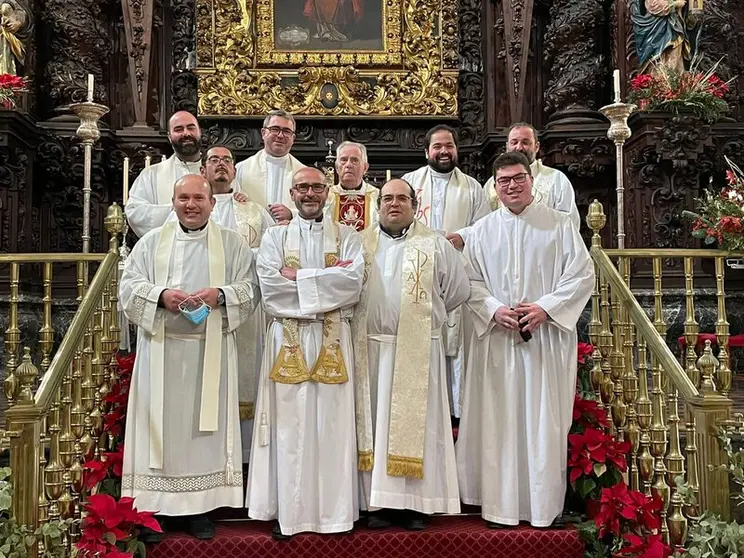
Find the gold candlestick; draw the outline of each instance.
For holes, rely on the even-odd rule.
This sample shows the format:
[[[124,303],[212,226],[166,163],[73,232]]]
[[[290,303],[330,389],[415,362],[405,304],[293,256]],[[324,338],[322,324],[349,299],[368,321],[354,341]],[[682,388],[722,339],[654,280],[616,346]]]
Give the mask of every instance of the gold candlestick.
[[[98,126],[99,119],[109,111],[108,107],[91,101],[71,104],[70,108],[80,119],[80,124],[76,133],[84,145],[84,173],[83,196],[83,232],[82,236],[83,246],[83,253],[88,253],[90,249],[90,208],[91,186],[92,146],[100,137],[100,132]]]
[[[600,108],[600,112],[606,116],[610,121],[611,125],[607,133],[608,138],[614,142],[616,147],[616,177],[617,185],[616,189],[617,205],[617,241],[619,249],[625,249],[624,212],[624,176],[623,147],[625,142],[631,135],[631,130],[627,123],[628,118],[632,112],[636,109],[636,105],[618,102]]]

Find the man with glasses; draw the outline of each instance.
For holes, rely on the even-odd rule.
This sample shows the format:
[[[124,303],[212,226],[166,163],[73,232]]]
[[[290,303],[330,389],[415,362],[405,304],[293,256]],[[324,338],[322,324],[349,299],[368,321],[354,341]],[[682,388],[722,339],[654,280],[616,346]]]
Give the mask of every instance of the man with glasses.
[[[522,153],[512,152],[498,156],[494,165],[495,183],[501,206],[476,224],[468,238],[465,253],[471,267],[471,296],[467,304],[473,316],[474,342],[470,353],[464,389],[463,413],[456,449],[460,491],[463,503],[482,506],[482,515],[490,527],[515,526],[523,519],[536,527],[550,527],[562,512],[566,487],[567,437],[571,423],[577,371],[576,352],[576,323],[594,288],[594,269],[586,247],[571,217],[534,200],[529,160]]]
[[[176,181],[188,174],[199,174],[201,163],[201,131],[196,117],[185,111],[178,111],[169,120],[167,137],[173,149],[173,155],[165,161],[157,163],[143,169],[132,185],[125,211],[129,226],[139,238],[151,230],[164,225],[173,211],[172,198]]]
[[[363,490],[362,509],[375,510],[368,519],[369,528],[381,528],[395,523],[412,530],[425,529],[427,515],[435,513],[460,513],[460,505],[454,446],[449,415],[446,370],[441,330],[447,314],[465,302],[470,294],[470,285],[459,254],[445,238],[414,219],[417,203],[413,188],[402,179],[394,179],[382,186],[379,203],[380,223],[363,232],[364,256],[368,271],[353,323],[357,393],[357,440]]]
[[[206,151],[200,173],[210,184],[216,202],[210,218],[223,227],[238,232],[256,255],[262,238],[266,230],[275,223],[265,208],[249,199],[245,193],[236,191],[234,156],[226,146],[213,146]],[[263,351],[264,332],[266,327],[265,314],[259,304],[254,313],[240,326],[236,333],[239,369],[238,384],[240,410],[243,463],[248,463],[250,454],[257,378]]]
[[[457,132],[448,125],[436,125],[427,132],[425,140],[425,153],[427,165],[403,176],[415,189],[418,200],[417,218],[429,227],[445,235],[459,251],[463,248],[462,237],[457,233],[462,229],[471,225],[491,211],[478,180],[458,170]],[[465,348],[463,342],[461,314],[459,310],[448,316],[443,329],[445,352],[447,359],[450,405],[452,417],[460,417],[460,383],[465,361]]]
[[[345,141],[336,148],[336,172],[339,178],[339,184],[332,186],[328,197],[327,210],[335,221],[350,226],[356,230],[361,231],[375,223],[377,219],[377,207],[378,189],[364,181],[364,177],[369,167],[366,147],[360,143]]]
[[[265,117],[261,133],[264,149],[236,165],[237,179],[241,190],[253,201],[267,208],[276,222],[292,220],[293,213],[289,208],[294,206],[290,193],[293,175],[305,166],[290,154],[295,139],[296,123],[292,114],[280,109],[272,111]]]
[[[355,435],[354,368],[349,321],[360,295],[364,271],[364,262],[358,233],[323,216],[328,190],[323,171],[307,167],[294,174],[291,195],[299,214],[287,224],[269,228],[258,251],[257,268],[266,313],[273,319],[268,328],[259,385],[246,503],[249,517],[261,520],[278,520],[272,531],[274,539],[285,540],[300,532],[334,533],[350,531],[359,513],[358,502],[357,448]]]

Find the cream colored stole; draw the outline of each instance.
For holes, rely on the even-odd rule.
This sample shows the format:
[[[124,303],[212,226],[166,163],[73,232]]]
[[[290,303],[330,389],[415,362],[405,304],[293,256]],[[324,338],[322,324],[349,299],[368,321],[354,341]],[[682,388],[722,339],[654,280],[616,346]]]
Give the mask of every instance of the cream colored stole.
[[[470,187],[466,175],[457,168],[455,168],[446,187],[445,200],[445,207],[443,217],[443,229],[450,233],[470,225],[469,218],[471,204]],[[429,165],[414,172],[411,178],[418,201],[418,208],[416,218],[427,226],[430,226],[430,219],[432,200],[432,179]]]
[[[165,160],[152,166],[156,183],[157,199],[157,204],[162,205],[170,205],[173,199],[174,187],[176,180],[176,168],[177,158],[175,154]],[[190,173],[189,164],[200,164],[197,162],[190,163],[188,162],[182,162]],[[198,175],[198,169],[194,172]]]
[[[206,323],[206,335],[203,368],[199,428],[200,432],[214,432],[218,431],[219,415],[219,390],[222,366],[222,314],[218,308],[209,313]],[[150,468],[163,469],[164,374],[165,366],[165,320],[161,319],[151,340],[150,355]],[[225,254],[220,227],[210,219],[207,226],[207,234],[209,281],[211,287],[223,286],[225,282]],[[168,271],[174,244],[178,223],[171,221],[162,226],[155,253],[155,286],[166,286]]]
[[[377,200],[379,194],[379,190],[363,181],[362,186],[363,194],[359,192],[348,192],[339,184],[331,186],[329,190],[329,203],[332,210],[332,215],[334,222],[345,224],[350,226],[354,226],[342,219],[341,212],[341,197],[344,195],[363,195],[365,204],[364,215],[364,229],[369,228],[373,221],[374,210]]]
[[[424,474],[423,464],[431,349],[432,311],[436,233],[421,223],[414,221],[406,235],[402,267],[401,298],[396,345],[388,438],[387,475],[422,479]],[[370,294],[368,290],[380,235],[379,225],[367,229],[362,233],[365,264],[364,281],[360,301],[356,308],[352,324],[355,360],[355,381],[358,457],[358,469],[365,471],[372,470],[374,463],[368,351],[367,317]]]
[[[258,248],[261,240],[262,222],[262,207],[258,204],[252,201],[240,202],[233,198],[232,202],[233,204],[234,214],[237,226],[237,232],[241,235],[251,248]]]
[[[267,179],[268,175],[266,157],[266,153],[263,149],[241,163],[240,184],[240,190],[248,195],[251,200],[263,207],[268,206],[267,191]],[[288,157],[289,161],[285,164],[282,191],[282,203],[286,206],[292,208],[294,204],[291,199],[290,192],[292,184],[292,178],[295,173],[306,166],[290,154]]]
[[[340,344],[340,310],[324,313],[322,345],[316,361],[311,370],[306,363],[300,342],[299,323],[298,319],[282,318],[283,334],[283,344],[268,378],[278,383],[295,384],[307,381],[329,384],[340,384],[348,381],[348,375]],[[286,226],[284,244],[284,266],[300,270],[300,248],[301,244],[299,218],[295,218]],[[323,223],[324,241],[324,259],[325,267],[332,267],[338,260],[340,241],[340,232],[337,224],[325,219]]]
[[[533,178],[533,197],[535,202],[547,204],[550,199],[550,192],[553,185],[551,175],[553,170],[541,164],[540,160],[535,160],[530,166]],[[486,184],[486,195],[493,212],[501,206],[496,190],[495,178],[491,177]]]

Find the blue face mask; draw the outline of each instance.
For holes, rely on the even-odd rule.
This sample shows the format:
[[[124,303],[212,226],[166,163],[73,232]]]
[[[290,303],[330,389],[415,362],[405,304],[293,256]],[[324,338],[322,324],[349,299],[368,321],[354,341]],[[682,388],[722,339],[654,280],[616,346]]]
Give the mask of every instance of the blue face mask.
[[[210,313],[211,309],[204,301],[199,298],[192,298],[183,302],[179,305],[179,309],[184,316],[190,321],[196,325],[199,325],[204,322]]]

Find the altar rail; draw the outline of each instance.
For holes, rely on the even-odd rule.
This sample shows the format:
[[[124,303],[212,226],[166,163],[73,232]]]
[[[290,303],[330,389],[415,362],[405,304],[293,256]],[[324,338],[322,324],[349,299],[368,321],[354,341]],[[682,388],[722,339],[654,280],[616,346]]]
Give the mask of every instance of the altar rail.
[[[0,266],[8,268],[10,284],[9,323],[5,336],[4,390],[9,407],[6,413],[6,429],[0,433],[0,446],[9,451],[14,489],[12,512],[18,522],[29,527],[31,532],[48,520],[74,519],[64,539],[68,556],[73,542],[78,538],[84,498],[83,463],[90,459],[97,459],[106,447],[107,437],[103,430],[106,394],[116,368],[120,333],[117,310],[118,272],[119,268],[118,239],[124,228],[124,217],[121,208],[115,204],[109,208],[105,223],[110,236],[109,249],[106,254],[13,254],[0,256]],[[22,269],[38,271],[40,266],[43,278],[42,325],[39,331],[39,369],[34,365],[30,347],[26,346],[20,358],[21,334],[18,320]],[[77,265],[79,306],[68,329],[58,333],[63,339],[54,352],[55,333],[52,321],[53,286],[52,275],[55,264]],[[44,555],[43,543],[39,541],[30,551],[30,556]],[[95,275],[89,284],[89,264],[99,262]]]
[[[731,507],[728,474],[708,467],[726,463],[726,455],[716,436],[721,428],[729,430],[742,423],[741,415],[732,416],[729,394],[732,384],[724,276],[727,258],[743,255],[716,250],[688,249],[643,249],[603,250],[599,233],[607,221],[602,206],[596,199],[590,206],[586,221],[593,232],[591,255],[595,265],[596,281],[591,303],[590,337],[594,347],[591,381],[597,399],[607,411],[613,433],[630,443],[628,479],[631,488],[658,495],[664,502],[662,529],[665,538],[677,545],[684,541],[688,518],[708,509],[729,520]],[[663,263],[673,259],[682,259],[684,267],[685,289],[684,345],[678,361],[666,341],[667,325],[663,313]],[[694,259],[711,258],[715,263],[717,314],[714,333],[719,357],[714,356],[709,338],[702,349],[699,343],[700,328],[695,316]],[[634,259],[651,259],[653,272],[653,310],[650,318],[631,291],[631,264]],[[682,476],[698,496],[699,509],[683,508],[682,497],[677,493],[675,479]],[[680,394],[684,405],[685,449],[681,448]]]

